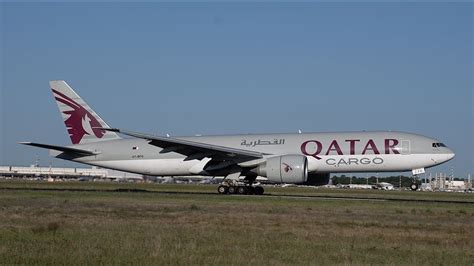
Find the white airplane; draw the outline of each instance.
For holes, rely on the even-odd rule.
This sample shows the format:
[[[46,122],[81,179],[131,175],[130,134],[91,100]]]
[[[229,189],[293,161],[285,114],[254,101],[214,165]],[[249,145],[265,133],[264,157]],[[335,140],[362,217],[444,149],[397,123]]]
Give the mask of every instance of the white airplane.
[[[394,188],[393,184],[385,182],[381,182],[377,184],[376,183],[375,187],[382,190],[394,190]]]
[[[64,146],[27,142],[20,142],[24,144],[49,149],[52,156],[63,159],[101,167],[154,176],[187,176],[191,175],[224,176],[231,180],[238,180],[242,175],[247,184],[235,186],[233,182],[218,187],[218,193],[263,194],[263,188],[252,186],[257,176],[266,177],[269,182],[317,185],[327,185],[330,173],[359,172],[382,172],[411,171],[415,174],[424,173],[424,169],[444,163],[454,157],[454,152],[438,140],[416,134],[388,131],[366,132],[346,132],[274,134],[175,137],[151,135],[110,128],[65,81],[50,81],[50,85],[73,145]],[[121,134],[133,138],[121,138]]]

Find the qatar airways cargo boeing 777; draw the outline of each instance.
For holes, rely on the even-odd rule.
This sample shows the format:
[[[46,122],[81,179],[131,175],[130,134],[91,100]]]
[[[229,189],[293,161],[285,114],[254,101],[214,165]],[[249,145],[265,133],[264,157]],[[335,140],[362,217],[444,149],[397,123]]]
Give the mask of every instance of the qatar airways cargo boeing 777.
[[[154,176],[187,176],[191,175],[222,176],[233,181],[245,176],[244,186],[232,181],[218,187],[219,193],[263,194],[263,187],[252,185],[257,176],[265,177],[271,182],[316,185],[324,185],[328,183],[330,173],[357,172],[382,172],[411,171],[415,174],[424,173],[424,169],[444,163],[454,157],[454,152],[438,140],[416,134],[389,131],[282,134],[255,134],[215,136],[168,137],[151,135],[111,128],[81,99],[65,81],[51,81],[50,86],[68,131],[73,145],[64,146],[27,142],[21,143],[28,145],[49,149],[52,156],[63,159],[101,167]],[[121,134],[133,138],[121,138]]]

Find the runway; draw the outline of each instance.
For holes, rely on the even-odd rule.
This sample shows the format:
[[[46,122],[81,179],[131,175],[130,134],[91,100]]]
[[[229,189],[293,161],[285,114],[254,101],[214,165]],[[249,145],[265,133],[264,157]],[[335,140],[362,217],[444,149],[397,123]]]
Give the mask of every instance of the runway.
[[[263,195],[222,195],[215,192],[201,192],[179,191],[158,191],[143,189],[128,188],[108,189],[94,189],[56,188],[18,188],[4,187],[0,189],[1,190],[32,191],[69,192],[80,192],[115,193],[148,193],[166,195],[203,195],[221,197],[243,197],[266,198],[278,198],[295,199],[318,200],[337,200],[356,201],[399,202],[437,203],[462,204],[470,204],[474,205],[474,201],[450,200],[424,199],[394,198],[379,198],[359,196],[339,196],[317,195],[307,195],[285,194],[266,193]]]

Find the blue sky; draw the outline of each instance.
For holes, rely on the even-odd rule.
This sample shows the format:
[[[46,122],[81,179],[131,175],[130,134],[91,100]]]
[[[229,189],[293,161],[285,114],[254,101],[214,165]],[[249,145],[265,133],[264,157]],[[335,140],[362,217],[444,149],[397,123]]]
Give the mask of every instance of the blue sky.
[[[457,155],[453,161],[432,170],[465,175],[474,173],[473,108],[473,3],[417,3],[282,3],[274,4],[164,3],[116,4],[71,3],[55,4],[1,3],[1,10],[1,137],[0,165],[28,165],[38,157],[43,165],[69,166],[74,164],[50,158],[46,151],[18,145],[17,141],[33,141],[58,144],[69,144],[69,139],[49,90],[48,81],[54,79],[66,79],[90,105],[112,126],[152,133],[177,135],[210,134],[317,131],[374,130],[382,129],[414,132],[438,138],[454,149]]]

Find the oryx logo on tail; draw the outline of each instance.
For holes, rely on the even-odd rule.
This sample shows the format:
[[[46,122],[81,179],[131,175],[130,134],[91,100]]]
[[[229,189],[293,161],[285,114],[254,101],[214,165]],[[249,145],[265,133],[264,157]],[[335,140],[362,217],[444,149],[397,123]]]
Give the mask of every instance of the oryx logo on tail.
[[[52,90],[54,99],[55,99],[71,140],[72,144],[82,144],[120,139],[117,133],[103,130],[102,128],[109,128],[108,124],[72,89],[64,80],[54,80],[50,82],[50,87]]]
[[[73,144],[78,144],[86,134],[91,136],[94,135],[98,138],[102,138],[106,132],[99,128],[103,127],[97,119],[87,110],[85,108],[69,97],[58,91],[54,89],[52,89],[55,99],[71,108],[70,110],[64,110],[61,112],[67,116],[64,121]]]

